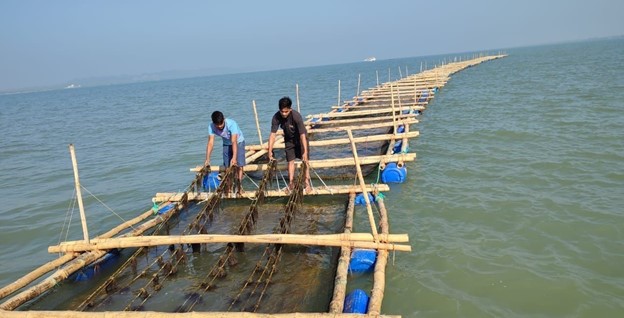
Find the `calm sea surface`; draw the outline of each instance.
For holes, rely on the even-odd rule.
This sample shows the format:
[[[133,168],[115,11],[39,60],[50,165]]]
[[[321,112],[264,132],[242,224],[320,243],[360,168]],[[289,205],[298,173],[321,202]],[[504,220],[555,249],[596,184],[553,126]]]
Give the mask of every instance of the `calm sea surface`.
[[[392,187],[386,198],[393,233],[408,233],[414,252],[391,255],[382,312],[411,317],[620,317],[624,309],[624,39],[614,39],[507,50],[508,57],[479,65],[454,75],[414,126],[422,135],[409,145],[418,155],[417,161],[408,164],[408,181]],[[58,244],[73,193],[73,173],[67,144],[75,143],[86,204],[90,235],[95,236],[149,209],[154,193],[183,190],[194,177],[188,169],[202,163],[211,111],[220,110],[240,123],[250,144],[258,142],[251,100],[256,100],[264,139],[268,136],[270,116],[277,110],[277,100],[285,94],[295,98],[295,84],[299,83],[302,114],[326,112],[337,100],[339,79],[344,100],[356,95],[360,73],[362,90],[391,79],[431,66],[456,55],[400,59],[296,69],[0,96],[0,197],[4,198],[0,213],[0,285],[4,286],[56,256],[47,254],[47,246]],[[78,216],[75,212],[69,239],[82,239]],[[368,231],[364,208],[359,206],[357,231]],[[90,196],[89,192],[105,203],[106,207]]]

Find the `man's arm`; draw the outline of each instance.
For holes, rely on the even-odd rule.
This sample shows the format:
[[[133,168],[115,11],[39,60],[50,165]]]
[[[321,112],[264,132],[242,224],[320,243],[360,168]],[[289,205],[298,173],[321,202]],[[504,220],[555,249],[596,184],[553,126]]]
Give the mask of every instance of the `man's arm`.
[[[238,148],[237,144],[238,138],[238,134],[233,134],[231,135],[232,149],[232,155],[233,155],[231,159],[230,166],[237,165],[238,165],[237,160],[237,154]]]
[[[206,148],[206,156],[204,166],[206,166],[210,165],[210,159],[213,148],[214,142],[214,135],[209,135],[209,136]]]
[[[269,160],[273,160],[273,146],[275,141],[276,135],[276,133],[272,131],[269,137],[268,148],[268,152]]]
[[[308,155],[308,147],[307,138],[305,133],[301,133],[300,136],[301,145],[302,149],[302,156],[303,160],[307,161],[309,160]]]

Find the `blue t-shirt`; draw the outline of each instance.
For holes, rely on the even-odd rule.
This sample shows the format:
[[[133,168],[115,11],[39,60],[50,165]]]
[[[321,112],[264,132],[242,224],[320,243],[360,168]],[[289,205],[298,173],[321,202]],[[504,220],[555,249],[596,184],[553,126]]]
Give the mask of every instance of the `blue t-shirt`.
[[[215,135],[219,136],[223,138],[223,144],[226,146],[232,145],[231,138],[233,134],[237,134],[238,136],[237,142],[240,143],[244,141],[244,136],[238,125],[234,120],[226,118],[225,123],[223,130],[219,130],[214,123],[209,123],[209,135]]]

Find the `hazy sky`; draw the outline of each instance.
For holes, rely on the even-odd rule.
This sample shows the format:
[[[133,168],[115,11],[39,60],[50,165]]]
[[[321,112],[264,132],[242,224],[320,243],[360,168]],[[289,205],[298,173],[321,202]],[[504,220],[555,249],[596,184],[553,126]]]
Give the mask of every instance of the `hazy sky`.
[[[480,0],[342,1],[338,0],[282,1],[130,1],[0,0],[0,90],[63,84],[77,78],[138,74],[174,70],[192,70],[226,67],[241,69],[274,69],[353,62],[372,56],[382,59],[505,48],[578,40],[596,37],[624,35],[624,0]]]

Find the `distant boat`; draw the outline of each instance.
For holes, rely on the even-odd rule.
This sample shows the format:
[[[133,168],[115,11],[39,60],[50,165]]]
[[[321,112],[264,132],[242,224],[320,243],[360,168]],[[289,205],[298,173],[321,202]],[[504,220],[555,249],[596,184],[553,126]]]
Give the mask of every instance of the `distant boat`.
[[[71,84],[65,87],[67,89],[74,88],[78,88],[81,86],[78,84]]]
[[[363,60],[367,62],[371,62],[376,61],[376,59],[373,55],[373,57],[369,57],[365,59]]]

